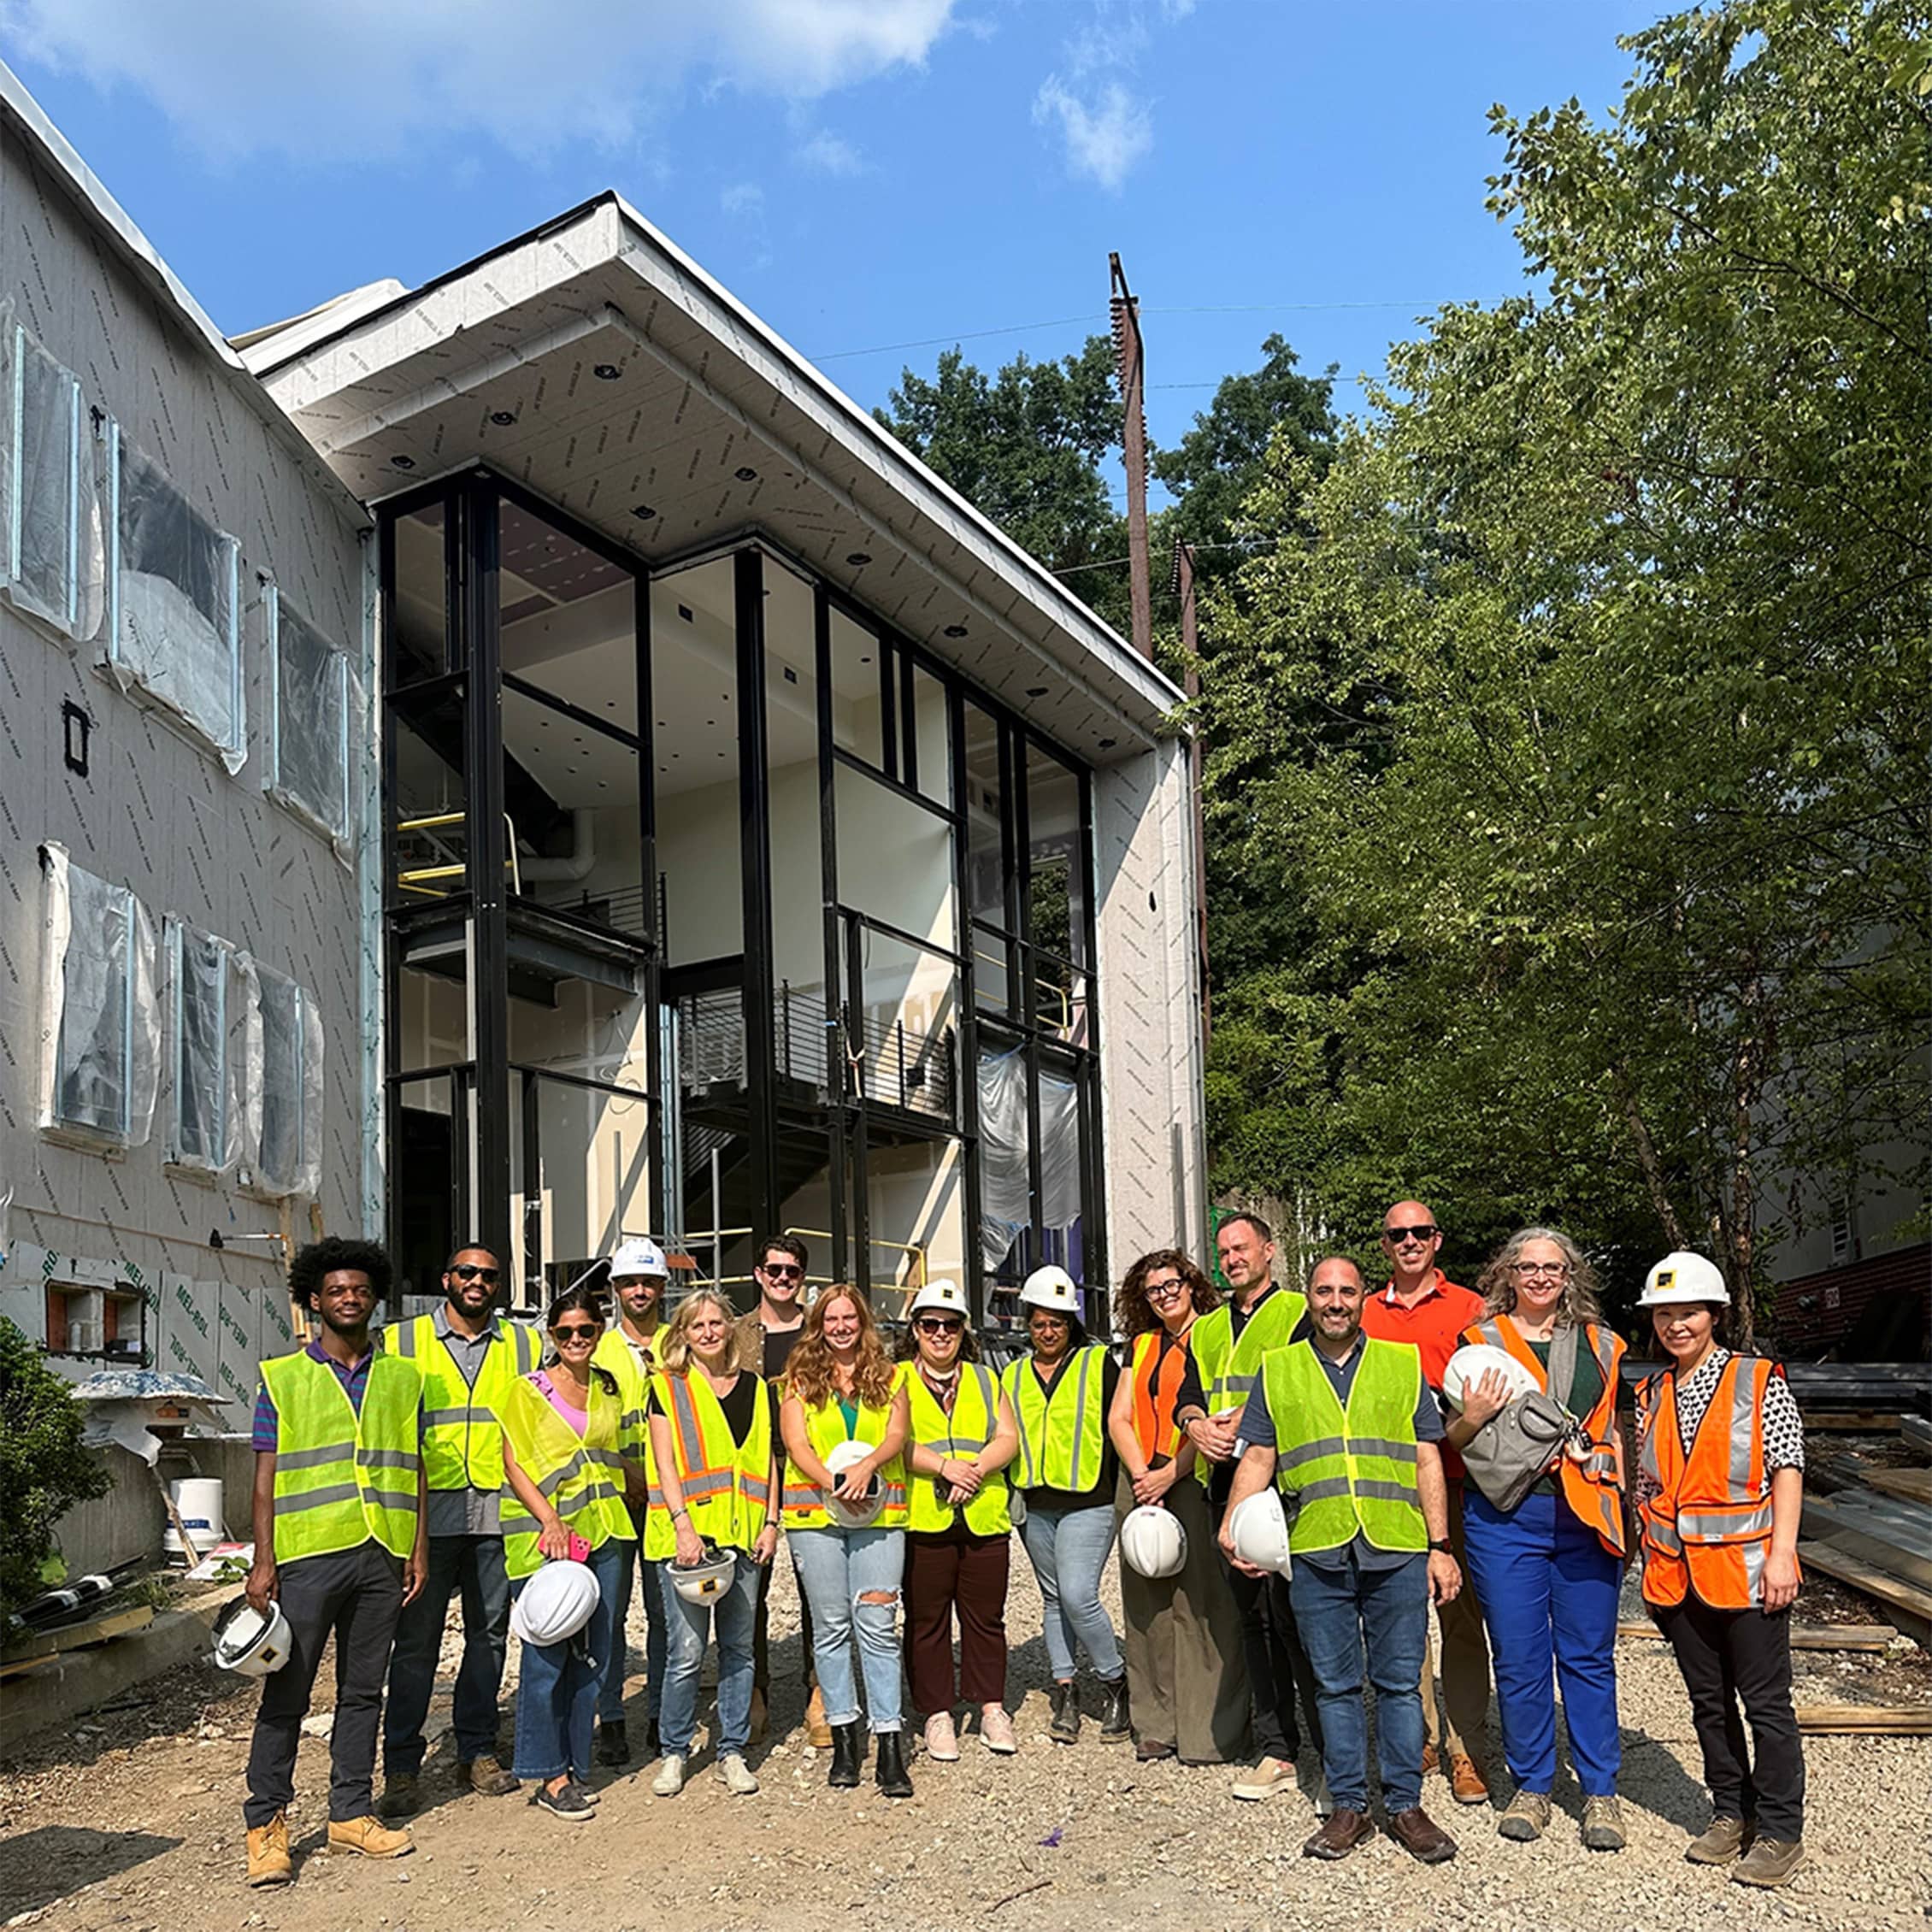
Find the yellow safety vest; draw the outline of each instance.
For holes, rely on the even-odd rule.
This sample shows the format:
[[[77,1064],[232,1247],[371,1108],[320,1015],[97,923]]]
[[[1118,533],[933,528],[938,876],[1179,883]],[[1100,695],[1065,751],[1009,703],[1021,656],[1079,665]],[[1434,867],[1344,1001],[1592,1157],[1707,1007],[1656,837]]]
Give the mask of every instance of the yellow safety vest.
[[[999,1387],[991,1370],[979,1364],[963,1363],[952,1412],[949,1417],[930,1393],[914,1363],[901,1364],[899,1375],[909,1393],[911,1440],[951,1459],[969,1460],[989,1443],[997,1429]],[[979,1490],[963,1506],[968,1529],[980,1535],[1003,1535],[1011,1529],[1007,1476],[1004,1470],[985,1477]],[[937,1478],[914,1475],[910,1484],[909,1527],[915,1531],[940,1532],[951,1527],[957,1512],[942,1499]]]
[[[620,1444],[625,1457],[644,1466],[648,1479],[652,1476],[652,1462],[646,1413],[653,1369],[645,1369],[621,1328],[614,1324],[602,1334],[592,1354],[592,1364],[607,1370],[617,1383],[622,1405],[620,1421]]]
[[[500,1321],[484,1352],[474,1384],[466,1382],[450,1349],[437,1332],[435,1315],[426,1314],[384,1331],[381,1346],[385,1352],[414,1363],[423,1380],[422,1457],[430,1490],[501,1490],[504,1484],[500,1406],[511,1383],[538,1368],[542,1350],[536,1333],[527,1326]]]
[[[1008,1473],[1020,1489],[1044,1487],[1081,1494],[1097,1489],[1104,1453],[1104,1376],[1109,1352],[1097,1343],[1079,1348],[1062,1366],[1049,1393],[1042,1387],[1029,1356],[1010,1364],[999,1382],[1012,1406],[1018,1432],[1018,1453]]]
[[[378,1352],[371,1362],[360,1411],[354,1409],[336,1371],[302,1350],[262,1362],[262,1375],[277,1415],[274,1552],[278,1564],[354,1549],[372,1538],[397,1557],[407,1558],[415,1547],[418,1521],[420,1375],[412,1365]]]
[[[808,1438],[822,1463],[839,1443],[852,1439],[875,1446],[882,1442],[891,1422],[891,1403],[881,1408],[859,1405],[855,1425],[848,1430],[841,1407],[835,1397],[816,1408],[802,1405]],[[836,1526],[826,1508],[822,1491],[787,1454],[781,1496],[783,1525],[788,1529],[821,1529]],[[877,1474],[884,1489],[885,1505],[872,1527],[881,1529],[904,1529],[907,1519],[906,1471],[903,1453],[881,1467]]]
[[[675,1469],[692,1526],[700,1538],[722,1547],[749,1552],[771,1518],[771,1426],[769,1400],[762,1377],[750,1376],[757,1386],[751,1422],[743,1445],[735,1442],[719,1399],[701,1371],[682,1375],[659,1373],[651,1383],[661,1412],[669,1420]],[[675,1554],[676,1535],[667,1496],[654,1479],[649,1494],[644,1555],[653,1561],[669,1558]]]
[[[511,1384],[501,1413],[504,1434],[521,1469],[554,1508],[566,1527],[595,1549],[610,1539],[634,1540],[634,1529],[625,1501],[624,1466],[620,1447],[621,1399],[595,1374],[592,1375],[586,1431],[581,1439],[527,1377]],[[506,1572],[512,1579],[533,1574],[544,1562],[539,1546],[539,1525],[506,1481],[500,1505]]]
[[[1263,1359],[1263,1384],[1276,1433],[1276,1481],[1286,1499],[1299,1505],[1290,1528],[1290,1552],[1320,1552],[1351,1542],[1358,1529],[1378,1549],[1393,1552],[1423,1552],[1428,1543],[1417,1480],[1417,1444],[1413,1419],[1422,1387],[1419,1352],[1414,1346],[1364,1337],[1346,1411],[1308,1340],[1270,1352]]]
[[[1198,1318],[1189,1333],[1189,1345],[1204,1393],[1206,1411],[1210,1417],[1243,1407],[1259,1383],[1262,1359],[1269,1351],[1287,1346],[1306,1307],[1305,1297],[1296,1292],[1277,1287],[1262,1300],[1237,1337],[1234,1335],[1232,1303],[1225,1303]],[[1217,1466],[1204,1456],[1196,1455],[1194,1477],[1205,1488]]]

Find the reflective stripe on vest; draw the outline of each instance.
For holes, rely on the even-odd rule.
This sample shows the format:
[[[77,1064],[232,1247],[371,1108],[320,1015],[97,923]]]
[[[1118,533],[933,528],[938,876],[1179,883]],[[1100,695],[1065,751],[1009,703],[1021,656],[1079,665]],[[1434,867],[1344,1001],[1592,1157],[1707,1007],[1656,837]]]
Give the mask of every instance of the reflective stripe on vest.
[[[770,1473],[772,1452],[769,1403],[763,1381],[757,1375],[752,1418],[743,1445],[735,1442],[718,1398],[700,1370],[684,1375],[659,1373],[651,1384],[670,1427],[674,1467],[692,1526],[700,1537],[722,1547],[749,1552],[771,1515]],[[667,1496],[654,1479],[649,1495],[644,1554],[653,1561],[669,1558],[676,1553],[676,1530]]]
[[[586,1434],[580,1440],[531,1379],[521,1379],[511,1384],[502,1409],[503,1428],[520,1467],[568,1528],[595,1549],[610,1539],[630,1540],[635,1534],[625,1501],[625,1461],[619,1446],[621,1399],[592,1375]],[[506,1572],[512,1579],[532,1574],[542,1564],[538,1523],[506,1481],[500,1505]]]
[[[538,1367],[541,1347],[535,1332],[527,1326],[498,1320],[495,1334],[485,1350],[474,1385],[466,1382],[448,1346],[436,1332],[434,1314],[426,1314],[384,1331],[384,1351],[415,1364],[423,1382],[423,1458],[428,1488],[440,1492],[474,1488],[498,1492],[504,1486],[500,1405],[512,1383]]]
[[[891,1405],[874,1407],[860,1404],[854,1428],[849,1432],[836,1398],[814,1409],[801,1403],[809,1441],[822,1463],[843,1440],[856,1440],[875,1446],[883,1441],[891,1422]],[[787,1529],[821,1529],[836,1527],[825,1507],[822,1492],[787,1455],[784,1470],[781,1498],[782,1520]],[[904,1528],[908,1507],[905,1465],[902,1453],[878,1471],[884,1490],[884,1506],[874,1526],[881,1529]]]
[[[1286,1498],[1298,1505],[1290,1528],[1291,1552],[1319,1552],[1346,1545],[1358,1530],[1376,1548],[1402,1552],[1426,1550],[1428,1539],[1417,1482],[1417,1446],[1413,1422],[1422,1386],[1419,1353],[1414,1346],[1364,1338],[1346,1411],[1310,1340],[1269,1351],[1262,1360],[1262,1384],[1276,1432],[1276,1480]]]
[[[653,1369],[646,1369],[621,1327],[614,1324],[600,1337],[592,1358],[594,1365],[605,1369],[617,1383],[621,1401],[620,1421],[620,1445],[628,1458],[644,1466],[648,1478],[654,1479],[646,1409]]]
[[[1624,1345],[1613,1332],[1595,1323],[1586,1323],[1579,1340],[1593,1355],[1602,1380],[1599,1397],[1588,1417],[1581,1419],[1592,1445],[1589,1453],[1581,1464],[1564,1452],[1554,1467],[1562,1494],[1575,1515],[1597,1534],[1607,1551],[1622,1557],[1626,1543],[1622,1493],[1623,1481],[1621,1440],[1614,1413]],[[1463,1340],[1500,1347],[1534,1375],[1537,1387],[1550,1393],[1546,1367],[1511,1319],[1506,1316],[1491,1316],[1464,1331]],[[1568,1410],[1570,1391],[1564,1391],[1555,1398]]]
[[[1733,1355],[1724,1364],[1688,1456],[1683,1449],[1676,1405],[1675,1376],[1669,1369],[1649,1380],[1640,1392],[1640,1468],[1658,1487],[1640,1504],[1645,1557],[1643,1593],[1646,1601],[1666,1605],[1681,1603],[1690,1590],[1714,1609],[1744,1610],[1761,1601],[1763,1571],[1774,1526],[1770,1473],[1765,1468],[1762,1405],[1776,1366],[1767,1359]]]
[[[1205,1411],[1210,1417],[1240,1410],[1260,1382],[1261,1359],[1269,1351],[1287,1346],[1306,1307],[1305,1297],[1279,1287],[1262,1300],[1237,1337],[1234,1336],[1232,1304],[1225,1304],[1198,1319],[1188,1334],[1188,1345],[1204,1393]],[[1205,1487],[1217,1465],[1198,1453],[1194,1466],[1195,1479]]]
[[[950,1417],[933,1395],[914,1363],[902,1364],[899,1372],[909,1395],[911,1441],[949,1458],[969,1461],[988,1445],[997,1430],[1000,1386],[989,1369],[980,1364],[961,1363],[956,1396]],[[909,1483],[909,1527],[915,1531],[938,1532],[951,1528],[957,1514],[963,1513],[968,1529],[978,1535],[1002,1535],[1011,1530],[1007,1474],[1002,1470],[988,1476],[959,1512],[942,1499],[937,1478],[913,1474]]]
[[[1099,1485],[1104,1448],[1103,1391],[1107,1352],[1101,1345],[1089,1345],[1078,1349],[1062,1366],[1049,1391],[1042,1388],[1030,1357],[1011,1363],[1001,1376],[1001,1386],[1013,1408],[1018,1434],[1018,1454],[1009,1473],[1020,1488],[1047,1487],[1073,1493],[1087,1493]]]
[[[1170,1405],[1169,1427],[1158,1429],[1154,1393],[1162,1375],[1179,1352],[1180,1368],[1175,1380],[1177,1390],[1180,1374],[1184,1374],[1193,1328],[1163,1359],[1160,1353],[1165,1331],[1157,1326],[1136,1336],[1131,1345],[1129,1370],[1132,1390],[1132,1417],[1137,1442],[1150,1464],[1159,1456],[1171,1459],[1177,1453],[1182,1438],[1181,1430],[1172,1423]]]
[[[414,1547],[417,1523],[421,1379],[413,1365],[377,1352],[371,1363],[359,1414],[353,1407],[339,1375],[303,1351],[263,1361],[260,1369],[277,1416],[274,1551],[278,1564],[350,1550],[373,1538],[393,1554],[406,1558]]]

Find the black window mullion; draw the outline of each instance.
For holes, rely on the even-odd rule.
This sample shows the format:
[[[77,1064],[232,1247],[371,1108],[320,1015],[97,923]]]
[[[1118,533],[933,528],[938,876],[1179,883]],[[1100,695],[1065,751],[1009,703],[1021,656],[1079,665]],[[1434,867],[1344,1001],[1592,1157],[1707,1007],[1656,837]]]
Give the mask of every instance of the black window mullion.
[[[737,679],[739,709],[739,784],[744,961],[743,1011],[745,1023],[747,1125],[755,1223],[761,1231],[774,1226],[779,1208],[775,1082],[775,1040],[773,1009],[769,770],[765,676],[763,558],[758,549],[747,547],[733,554]]]
[[[831,662],[831,602],[824,582],[814,578],[814,639],[822,868],[822,927],[824,981],[823,1043],[828,1117],[828,1193],[833,1251],[829,1269],[833,1281],[848,1279],[845,1217],[847,1127],[845,1084],[844,1025],[839,995],[842,980],[837,878],[836,762],[833,756],[834,721]]]

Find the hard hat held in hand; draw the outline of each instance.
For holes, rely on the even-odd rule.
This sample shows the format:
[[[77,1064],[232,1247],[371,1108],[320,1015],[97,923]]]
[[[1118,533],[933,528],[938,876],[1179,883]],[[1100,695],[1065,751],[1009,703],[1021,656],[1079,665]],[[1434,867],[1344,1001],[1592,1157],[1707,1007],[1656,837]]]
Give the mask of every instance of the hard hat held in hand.
[[[1444,1369],[1442,1390],[1450,1401],[1461,1407],[1465,1388],[1478,1383],[1489,1370],[1498,1371],[1506,1379],[1509,1400],[1536,1389],[1538,1383],[1530,1370],[1504,1349],[1487,1343],[1462,1346],[1452,1354]]]
[[[870,1527],[881,1513],[885,1500],[884,1484],[877,1470],[873,1471],[864,1502],[851,1505],[828,1488],[825,1493],[825,1504],[831,1518],[850,1530]],[[873,1452],[877,1446],[854,1439],[836,1444],[825,1458],[826,1465],[835,1479]]]
[[[1245,1562],[1276,1575],[1287,1576],[1290,1567],[1289,1532],[1279,1491],[1271,1486],[1245,1499],[1233,1511],[1227,1528],[1236,1554]]]
[[[621,1242],[610,1258],[609,1274],[612,1280],[633,1277],[656,1277],[668,1279],[669,1271],[664,1253],[657,1244],[647,1238],[633,1238]]]
[[[909,1318],[928,1311],[954,1314],[963,1322],[970,1325],[970,1312],[964,1293],[957,1281],[943,1278],[926,1283],[915,1294],[906,1311]]]
[[[292,1653],[292,1643],[289,1624],[279,1604],[271,1600],[266,1611],[258,1611],[243,1596],[236,1596],[222,1611],[215,1627],[214,1661],[221,1667],[248,1676],[265,1676],[280,1669]]]
[[[711,1603],[730,1590],[735,1573],[736,1553],[708,1542],[704,1545],[700,1563],[689,1567],[673,1562],[668,1571],[676,1593],[685,1601],[697,1605]]]
[[[596,1576],[587,1564],[565,1558],[550,1561],[529,1577],[518,1594],[510,1612],[510,1629],[525,1642],[544,1647],[566,1641],[587,1627],[598,1605],[599,1593]]]
[[[1081,1314],[1078,1288],[1068,1270],[1057,1265],[1046,1264],[1034,1270],[1026,1277],[1018,1298],[1022,1307],[1034,1308],[1077,1319]]]
[[[1165,1578],[1178,1574],[1186,1564],[1187,1544],[1185,1529],[1170,1511],[1160,1505],[1143,1505],[1130,1511],[1122,1523],[1119,1536],[1122,1559],[1138,1574],[1148,1579]]]
[[[1693,1304],[1730,1305],[1731,1298],[1720,1269],[1706,1258],[1687,1251],[1676,1251],[1666,1256],[1650,1270],[1636,1305],[1639,1309]]]

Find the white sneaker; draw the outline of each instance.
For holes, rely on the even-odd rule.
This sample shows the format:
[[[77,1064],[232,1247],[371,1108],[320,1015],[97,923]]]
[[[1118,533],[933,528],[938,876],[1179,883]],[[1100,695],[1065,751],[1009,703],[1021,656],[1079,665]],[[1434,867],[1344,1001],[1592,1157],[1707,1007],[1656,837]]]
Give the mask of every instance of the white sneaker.
[[[680,1793],[685,1784],[686,1759],[684,1756],[667,1754],[651,1786],[654,1794],[660,1797],[672,1797]]]
[[[938,1762],[957,1762],[960,1754],[956,1729],[951,1711],[934,1713],[927,1719],[923,1733],[925,1750],[929,1757]]]
[[[1274,1756],[1264,1756],[1253,1769],[1240,1775],[1231,1787],[1231,1795],[1239,1799],[1255,1801],[1264,1800],[1282,1791],[1293,1788],[1296,1782],[1295,1766]]]
[[[733,1752],[724,1757],[719,1767],[719,1774],[731,1793],[735,1795],[750,1795],[757,1794],[760,1788],[758,1781],[741,1755]]]

